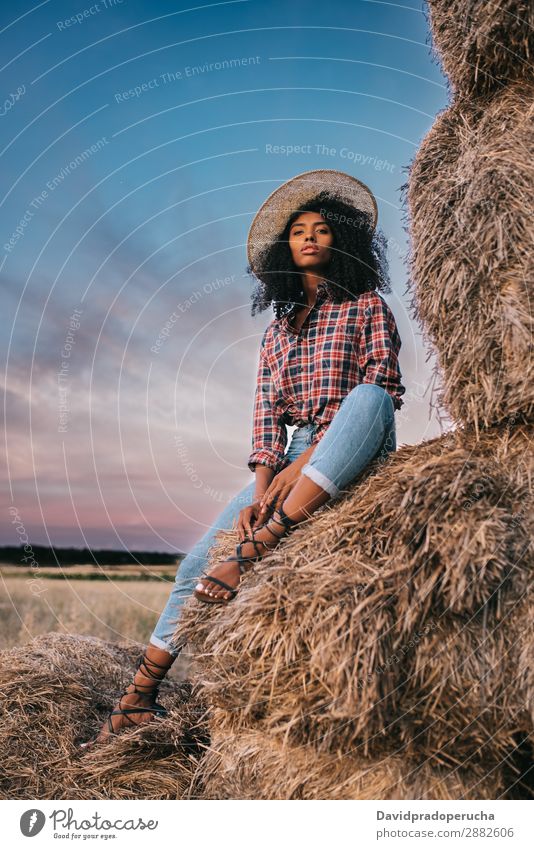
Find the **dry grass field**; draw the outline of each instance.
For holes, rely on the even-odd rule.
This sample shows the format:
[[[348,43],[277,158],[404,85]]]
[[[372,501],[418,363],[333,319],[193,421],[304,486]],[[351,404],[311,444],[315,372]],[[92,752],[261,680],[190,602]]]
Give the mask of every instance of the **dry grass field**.
[[[114,575],[105,580],[81,580],[45,578],[40,577],[38,586],[29,577],[14,575],[12,567],[4,566],[0,571],[2,591],[0,595],[0,650],[22,645],[36,636],[50,632],[95,636],[110,641],[132,640],[146,642],[167,599],[171,586],[169,580],[117,580]],[[76,567],[77,573],[84,567]]]

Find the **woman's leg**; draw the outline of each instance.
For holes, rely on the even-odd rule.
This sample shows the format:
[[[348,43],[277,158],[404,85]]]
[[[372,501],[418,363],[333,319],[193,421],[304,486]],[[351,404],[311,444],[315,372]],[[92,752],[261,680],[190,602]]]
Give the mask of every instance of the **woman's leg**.
[[[252,502],[255,488],[254,480],[239,491],[230,501],[211,526],[180,563],[170,595],[150,638],[151,644],[177,657],[182,647],[174,643],[173,638],[183,606],[190,597],[201,574],[207,566],[209,549],[213,544],[218,533],[222,529],[227,530],[231,529],[241,510]]]
[[[132,682],[121,696],[114,709],[117,713],[109,715],[95,738],[83,744],[81,748],[88,748],[96,742],[101,743],[111,734],[131,725],[137,725],[151,720],[158,711],[150,709],[150,705],[154,705],[158,687],[183,647],[174,644],[173,637],[183,605],[190,595],[199,575],[206,566],[208,550],[213,543],[219,530],[231,528],[241,509],[252,501],[255,485],[253,480],[237,493],[219,515],[214,523],[179,564],[175,580],[165,607],[160,616]],[[129,710],[133,713],[123,714],[123,710]]]
[[[306,518],[328,500],[341,494],[345,486],[349,483],[379,454],[385,458],[389,452],[396,449],[393,399],[383,388],[375,384],[358,384],[343,400],[335,416],[314,451],[309,462],[303,466],[299,479],[285,500],[279,518],[285,516],[292,523],[299,522]],[[278,526],[273,524],[268,528],[267,523],[254,534],[255,541],[272,546],[276,537],[282,538],[284,523],[276,520],[276,512],[272,522],[278,522]],[[225,561],[209,572],[233,586],[231,572],[236,572],[235,565]],[[213,597],[229,600],[232,595],[215,584],[205,581],[198,587],[201,592],[210,592]],[[256,554],[253,543],[244,543],[242,551],[244,557]]]
[[[191,595],[202,573],[206,569],[208,560],[207,553],[220,529],[230,529],[242,509],[252,503],[256,485],[254,480],[237,493],[217,518],[213,525],[195,545],[181,562],[176,577],[171,593],[150,638],[150,643],[155,646],[177,656],[182,647],[175,644],[173,637],[183,605]],[[286,455],[287,461],[292,463],[311,443],[313,425],[294,430]]]
[[[160,682],[165,676],[183,647],[174,643],[174,635],[183,606],[191,594],[200,575],[207,565],[207,553],[220,529],[231,529],[242,508],[252,503],[255,490],[254,479],[237,493],[219,515],[213,524],[180,563],[170,595],[151,636],[149,643],[133,680],[114,708],[118,713],[107,718],[95,739],[82,744],[82,748],[88,748],[96,742],[103,742],[110,734],[130,725],[134,725],[151,720],[154,714],[147,706],[147,699],[153,703]],[[287,451],[287,458],[290,463],[309,446],[313,429],[309,425],[294,432]],[[123,715],[119,712],[125,709],[132,710],[136,707],[140,708],[139,712]]]
[[[340,407],[312,455],[311,460],[301,469],[301,477],[284,502],[284,510],[290,518],[302,520],[326,501],[342,494],[345,487],[378,455],[385,459],[389,453],[396,450],[396,440],[393,399],[385,390],[376,384],[358,384],[343,400]]]

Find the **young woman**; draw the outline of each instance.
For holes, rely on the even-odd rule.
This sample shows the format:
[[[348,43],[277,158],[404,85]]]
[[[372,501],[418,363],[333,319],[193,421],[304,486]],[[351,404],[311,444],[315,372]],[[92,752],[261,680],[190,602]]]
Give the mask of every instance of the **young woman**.
[[[182,648],[175,636],[181,608],[192,592],[201,603],[229,604],[236,595],[241,576],[278,544],[284,535],[328,500],[336,497],[377,455],[384,456],[396,449],[394,413],[402,404],[403,387],[397,358],[401,343],[392,312],[378,291],[390,291],[383,237],[375,234],[377,211],[375,198],[364,184],[342,171],[324,170],[307,172],[288,181],[269,196],[256,215],[249,232],[248,253],[250,268],[258,282],[252,301],[252,315],[272,305],[276,316],[266,329],[261,342],[254,404],[252,450],[247,462],[256,479],[235,495],[208,531],[181,562],[173,588],[133,679],[95,739],[82,746],[102,741],[125,726],[136,725],[166,713],[156,700],[159,684]],[[233,555],[205,572],[207,553],[220,529],[237,526],[239,542]],[[287,447],[287,424],[297,426]]]

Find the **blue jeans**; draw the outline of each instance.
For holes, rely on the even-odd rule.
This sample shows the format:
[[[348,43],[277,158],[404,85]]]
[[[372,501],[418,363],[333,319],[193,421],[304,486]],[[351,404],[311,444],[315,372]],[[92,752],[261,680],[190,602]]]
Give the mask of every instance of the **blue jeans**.
[[[326,431],[314,451],[309,462],[303,466],[301,473],[310,478],[334,498],[340,495],[345,487],[379,454],[385,458],[388,453],[396,450],[396,440],[393,402],[391,396],[378,384],[359,384],[346,395]],[[254,479],[239,491],[230,501],[210,528],[180,563],[170,596],[150,638],[152,644],[174,655],[178,654],[179,648],[172,640],[183,605],[191,595],[200,576],[207,566],[207,553],[219,531],[231,529],[241,510],[252,502],[256,486]],[[316,426],[312,422],[295,430],[285,455],[290,463],[311,445]]]

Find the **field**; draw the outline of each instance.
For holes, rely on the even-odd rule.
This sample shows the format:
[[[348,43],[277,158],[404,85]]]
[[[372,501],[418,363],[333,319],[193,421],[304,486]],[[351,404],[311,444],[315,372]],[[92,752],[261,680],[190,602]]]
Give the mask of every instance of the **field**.
[[[126,569],[108,570],[99,580],[81,579],[91,577],[87,566],[70,567],[63,572],[68,576],[61,580],[59,570],[41,570],[37,584],[34,577],[6,564],[0,568],[0,578],[3,590],[0,599],[0,650],[24,644],[34,637],[52,631],[72,634],[89,635],[117,642],[130,639],[146,642],[166,602],[174,575],[169,574],[169,567],[151,567],[152,580],[139,580]]]

